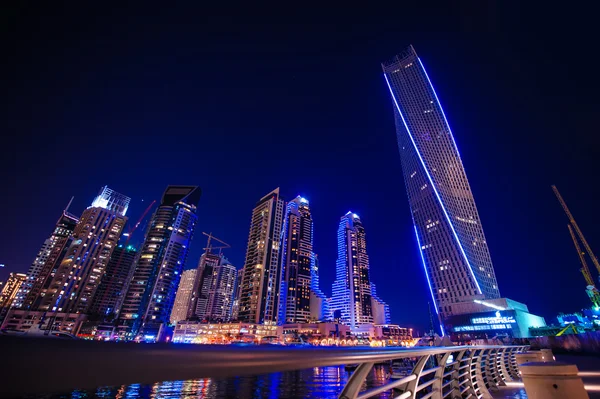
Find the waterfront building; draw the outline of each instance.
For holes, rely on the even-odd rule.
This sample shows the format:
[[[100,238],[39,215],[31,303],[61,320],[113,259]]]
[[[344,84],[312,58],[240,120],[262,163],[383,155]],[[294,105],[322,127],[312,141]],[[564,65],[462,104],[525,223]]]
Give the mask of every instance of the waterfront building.
[[[266,324],[276,324],[278,320],[281,273],[281,237],[285,203],[281,198],[278,188],[261,198],[253,210],[239,299],[238,320],[249,323]]]
[[[281,337],[282,327],[271,324],[261,324],[240,322],[220,323],[202,323],[198,321],[179,321],[175,328],[172,342],[177,343],[216,344],[220,344],[236,342],[259,343],[264,340],[273,339],[277,340]]]
[[[57,269],[43,293],[34,301],[34,310],[68,313],[88,313],[92,301],[112,253],[117,244],[127,220],[125,216],[129,203],[130,198],[114,191],[105,186],[87,209],[83,213],[73,232],[73,240]]]
[[[160,205],[154,213],[146,233],[144,242],[137,260],[132,278],[119,315],[119,330],[127,339],[135,338],[138,334],[161,340],[166,332],[180,279],[186,262],[190,244],[197,221],[197,207],[201,194],[200,188],[196,186],[168,186],[163,195]]]
[[[372,325],[374,321],[373,312],[373,306],[387,306],[376,297],[373,297],[369,271],[369,260],[366,247],[365,229],[358,215],[351,212],[349,212],[341,218],[338,230],[338,255],[336,263],[336,279],[333,285],[333,294],[331,302],[331,310],[335,319],[339,319],[341,323],[349,325],[353,332],[361,329],[361,325]]]
[[[114,250],[106,267],[95,295],[90,306],[89,313],[103,316],[113,318],[118,314],[124,299],[125,293],[128,287],[130,281],[137,252],[136,248],[130,245],[126,247],[122,245],[118,245]]]
[[[208,305],[209,301],[210,291],[217,268],[221,261],[221,255],[213,253],[208,249],[201,257],[198,264],[196,281],[194,286],[191,307],[189,316],[202,320],[207,319],[207,315],[209,312]]]
[[[191,269],[183,271],[180,283],[178,287],[172,312],[171,311],[170,320],[171,324],[176,324],[180,321],[185,320],[189,317],[189,311],[191,306],[192,296],[196,280],[197,273],[197,269]]]
[[[237,272],[236,281],[234,292],[232,308],[231,321],[238,321],[239,310],[239,306],[241,291],[242,282],[243,274],[243,268]]]
[[[237,276],[237,269],[225,257],[221,256],[221,260],[213,272],[213,276],[209,288],[209,292],[206,310],[205,318],[212,321],[219,321],[223,322],[231,320],[233,302],[233,298]]]
[[[436,312],[439,318],[442,335],[444,334],[444,324],[450,324],[449,319],[456,315],[464,315],[468,308],[472,312],[490,312],[480,301],[492,302],[501,298],[486,239],[470,185],[451,129],[438,97],[422,62],[412,46],[382,65],[385,80],[391,96],[402,168],[418,247]]]
[[[26,281],[27,275],[22,273],[17,273],[11,272],[6,282],[2,287],[2,289],[0,292],[0,322],[2,321],[8,312],[8,310],[14,307],[17,294],[23,283]]]
[[[331,312],[329,305],[330,301],[320,289],[319,276],[319,260],[317,254],[313,254],[311,268],[310,306],[310,320],[314,322],[317,321],[328,321],[332,320]]]
[[[307,323],[311,318],[311,310],[310,306],[311,294],[311,285],[313,258],[313,223],[309,203],[306,199],[298,196],[287,204],[284,219],[282,246],[282,275],[280,301],[280,310],[279,321],[286,323]]]
[[[72,235],[79,220],[79,218],[68,212],[70,201],[68,206],[61,214],[50,237],[45,241],[29,269],[26,280],[22,285],[17,295],[15,308],[32,309],[34,305],[41,295],[45,295],[45,291],[52,280],[57,268],[61,263],[67,250],[70,246],[72,241]]]
[[[499,291],[487,243],[474,199],[454,137],[436,93],[421,61],[411,45],[407,50],[388,62],[382,64],[385,79],[391,95],[396,123],[397,136],[402,166],[416,237],[436,309],[443,319],[456,313],[456,303],[468,301],[500,298]]]

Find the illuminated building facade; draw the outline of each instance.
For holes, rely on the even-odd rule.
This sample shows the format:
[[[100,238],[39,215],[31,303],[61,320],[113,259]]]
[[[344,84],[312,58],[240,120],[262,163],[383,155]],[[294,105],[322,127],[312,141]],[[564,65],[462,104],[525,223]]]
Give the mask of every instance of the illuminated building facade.
[[[173,343],[185,343],[208,344],[238,342],[244,342],[255,343],[259,342],[265,338],[280,338],[282,331],[282,327],[277,325],[248,323],[241,322],[221,323],[203,323],[196,321],[182,321],[176,324],[173,336]]]
[[[197,269],[191,269],[183,271],[178,289],[176,295],[174,305],[170,317],[171,324],[175,324],[180,321],[185,320],[189,317],[188,312],[191,304],[192,294],[196,280],[197,273]]]
[[[105,186],[90,206],[83,213],[73,233],[73,240],[60,264],[44,290],[36,300],[33,306],[35,310],[68,313],[88,313],[91,304],[112,253],[117,244],[127,220],[125,216],[130,198],[116,192]]]
[[[265,196],[258,202],[253,210],[239,299],[238,320],[249,323],[270,324],[276,324],[278,320],[281,271],[281,237],[285,204],[281,198],[278,188]]]
[[[313,257],[313,223],[308,200],[299,196],[287,204],[284,218],[283,237],[282,242],[283,248],[281,293],[280,298],[280,323],[307,323],[311,318],[310,299]]]
[[[500,297],[497,283],[485,236],[466,173],[451,130],[436,93],[421,61],[412,47],[382,65],[385,80],[391,94],[402,166],[417,242],[436,309],[442,320],[456,313],[456,303],[485,299],[495,299]]]
[[[95,295],[88,313],[106,316],[112,315],[114,317],[120,310],[131,276],[137,252],[136,248],[130,245],[126,247],[122,245],[118,245],[114,250],[111,256]]]
[[[28,271],[27,278],[22,287],[17,295],[17,302],[16,307],[26,309],[32,309],[38,298],[44,294],[55,273],[72,241],[72,235],[79,220],[79,218],[69,213],[67,208],[62,213],[56,224],[51,236],[45,241],[36,258]]]
[[[10,273],[8,279],[1,289],[0,294],[0,323],[4,318],[4,317],[10,308],[15,305],[15,300],[20,289],[23,283],[26,281],[27,275],[22,273]]]
[[[213,283],[213,279],[215,278],[217,269],[221,261],[221,256],[207,250],[201,257],[198,264],[196,281],[193,293],[190,315],[201,320],[208,317],[209,309],[209,305],[210,289]]]
[[[341,218],[338,230],[338,257],[336,263],[336,279],[333,285],[333,294],[331,302],[331,311],[335,319],[339,319],[341,323],[349,325],[354,333],[365,326],[374,324],[373,308],[378,305],[378,309],[386,307],[385,303],[373,296],[369,272],[369,260],[366,248],[366,241],[365,230],[358,215],[349,212]],[[387,316],[389,320],[389,310]]]
[[[189,246],[197,223],[197,207],[201,194],[200,188],[196,186],[168,186],[163,195],[160,205],[153,215],[135,266],[132,280],[128,288],[119,316],[119,331],[128,338],[133,338],[140,334],[160,340],[169,322],[177,290],[189,250]]]
[[[241,291],[243,275],[243,269],[237,271],[236,283],[235,286],[233,300],[231,318],[231,320],[238,320],[239,312],[239,306]]]
[[[390,309],[388,304],[384,302],[377,296],[375,283],[371,283],[372,310],[373,312],[373,320],[375,324],[391,324],[390,315]]]
[[[226,258],[222,256],[220,261],[213,272],[213,277],[210,284],[207,305],[206,317],[212,321],[219,321],[223,322],[231,320],[233,302],[233,298],[237,276],[237,269]]]

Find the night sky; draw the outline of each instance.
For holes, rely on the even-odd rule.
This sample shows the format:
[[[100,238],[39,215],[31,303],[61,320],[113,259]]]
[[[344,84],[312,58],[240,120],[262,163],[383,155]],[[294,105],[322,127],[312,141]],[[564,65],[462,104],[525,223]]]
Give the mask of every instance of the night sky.
[[[393,323],[428,329],[428,291],[415,240],[396,143],[392,106],[379,65],[412,43],[428,71],[448,117],[467,172],[487,238],[502,296],[528,303],[530,311],[547,317],[589,306],[577,256],[567,230],[567,220],[549,186],[557,184],[593,248],[600,254],[600,218],[596,207],[598,190],[598,89],[597,41],[590,10],[526,10],[459,3],[437,7],[428,2],[422,9],[405,6],[379,9],[314,9],[297,2],[291,10],[240,8],[231,3],[222,11],[199,7],[81,9],[75,4],[61,6],[43,3],[2,10],[3,94],[2,119],[0,229],[0,280],[11,271],[25,272],[71,196],[75,196],[71,211],[80,215],[104,184],[132,198],[128,215],[133,225],[151,200],[160,198],[167,184],[194,184],[202,187],[197,230],[186,268],[195,267],[206,241],[201,231],[211,232],[232,245],[227,257],[239,268],[243,265],[251,211],[258,199],[278,186],[287,200],[301,194],[310,201],[314,219],[315,249],[321,260],[321,287],[328,296],[335,275],[336,231],[340,216],[351,210],[360,215],[366,229],[372,279],[380,297],[390,303]],[[139,243],[144,235],[140,228],[132,240]]]

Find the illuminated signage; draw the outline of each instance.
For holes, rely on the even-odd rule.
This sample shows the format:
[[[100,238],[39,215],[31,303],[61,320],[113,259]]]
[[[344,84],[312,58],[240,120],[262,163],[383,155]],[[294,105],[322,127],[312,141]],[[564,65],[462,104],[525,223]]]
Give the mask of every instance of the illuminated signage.
[[[512,324],[516,323],[516,322],[513,316],[501,316],[500,311],[496,311],[495,317],[479,317],[471,319],[472,324],[488,324],[492,325],[497,324],[508,324],[506,323]]]

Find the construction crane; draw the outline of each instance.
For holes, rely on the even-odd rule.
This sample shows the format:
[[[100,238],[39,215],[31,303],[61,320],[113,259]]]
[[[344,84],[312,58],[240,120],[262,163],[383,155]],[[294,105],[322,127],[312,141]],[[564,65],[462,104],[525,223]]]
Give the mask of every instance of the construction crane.
[[[219,249],[219,254],[220,256],[222,250],[227,248],[231,248],[231,246],[227,243],[222,240],[215,237],[210,233],[203,232],[201,233],[208,237],[207,246],[208,247],[202,248],[209,253],[214,249]],[[211,244],[211,240],[213,240],[217,241],[222,244],[224,245],[221,246],[212,246]]]
[[[551,185],[554,192],[565,212],[568,218],[570,223],[577,234],[579,238],[597,270],[600,274],[600,264],[597,259],[587,241],[583,235],[573,216],[570,211],[555,185]]]
[[[585,252],[582,251],[580,247],[572,227],[570,223],[567,226],[575,247],[577,251],[582,267],[580,270],[584,277],[587,283],[586,291],[589,297],[593,304],[595,310],[600,309],[600,293],[596,287],[590,271],[588,267],[587,263],[585,259]]]

